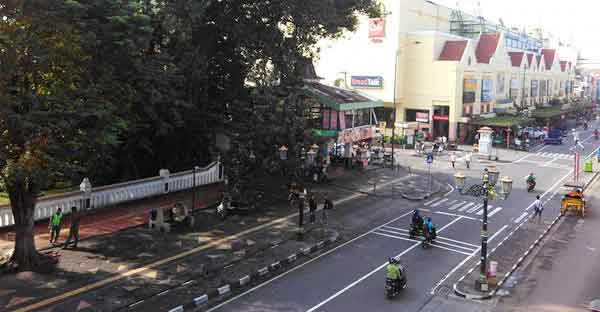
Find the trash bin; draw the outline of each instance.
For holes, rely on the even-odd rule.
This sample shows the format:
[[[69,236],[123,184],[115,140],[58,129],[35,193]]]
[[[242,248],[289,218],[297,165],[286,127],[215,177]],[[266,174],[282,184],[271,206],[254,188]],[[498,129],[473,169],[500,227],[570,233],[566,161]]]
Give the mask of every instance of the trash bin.
[[[592,172],[593,170],[592,161],[593,160],[589,159],[585,161],[584,167],[584,171],[587,172]]]

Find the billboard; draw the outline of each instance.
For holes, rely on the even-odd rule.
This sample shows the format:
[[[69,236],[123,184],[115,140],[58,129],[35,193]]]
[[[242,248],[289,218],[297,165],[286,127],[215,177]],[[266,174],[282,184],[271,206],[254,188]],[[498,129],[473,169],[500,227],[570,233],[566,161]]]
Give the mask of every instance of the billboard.
[[[429,121],[429,113],[427,112],[416,112],[416,120],[417,122],[421,122],[428,123]]]
[[[351,76],[351,86],[357,88],[362,88],[379,89],[383,88],[383,77],[379,76]]]
[[[475,79],[465,78],[463,84],[463,103],[473,103],[475,102],[475,98],[477,85],[477,80]]]
[[[383,18],[371,18],[373,19],[369,19],[369,32],[368,36],[370,40],[374,43],[381,43],[385,37],[385,19]]]

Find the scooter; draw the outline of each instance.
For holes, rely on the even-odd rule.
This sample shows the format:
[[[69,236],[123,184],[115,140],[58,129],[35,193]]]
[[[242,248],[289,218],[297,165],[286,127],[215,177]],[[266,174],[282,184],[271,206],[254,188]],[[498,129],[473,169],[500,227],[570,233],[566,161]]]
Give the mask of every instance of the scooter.
[[[403,266],[399,264],[396,264],[398,267],[401,273],[401,277],[400,282],[398,286],[396,285],[396,281],[388,278],[386,278],[385,287],[385,292],[386,296],[388,299],[392,299],[400,294],[400,292],[406,288],[407,286],[407,281],[406,274],[405,270]]]
[[[534,189],[536,185],[536,182],[527,182],[528,187],[527,188],[527,192],[532,192]]]

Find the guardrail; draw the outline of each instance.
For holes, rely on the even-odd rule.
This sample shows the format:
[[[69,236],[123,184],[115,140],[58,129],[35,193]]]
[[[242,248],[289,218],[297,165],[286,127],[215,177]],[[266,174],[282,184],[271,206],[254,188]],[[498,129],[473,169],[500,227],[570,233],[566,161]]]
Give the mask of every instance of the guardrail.
[[[73,192],[41,198],[39,199],[34,212],[34,220],[39,220],[48,219],[58,208],[62,209],[63,213],[70,213],[71,207],[75,206],[81,209],[84,205],[88,207],[85,211],[117,205],[123,203],[185,190],[190,189],[194,187],[194,182],[196,187],[216,183],[223,180],[222,165],[220,162],[214,162],[206,167],[197,169],[195,175],[195,182],[194,179],[194,170],[185,171],[169,175],[168,177],[160,176],[94,188],[90,194],[86,194],[83,192]],[[0,206],[0,228],[6,227],[14,225],[14,218],[10,207],[6,206]]]

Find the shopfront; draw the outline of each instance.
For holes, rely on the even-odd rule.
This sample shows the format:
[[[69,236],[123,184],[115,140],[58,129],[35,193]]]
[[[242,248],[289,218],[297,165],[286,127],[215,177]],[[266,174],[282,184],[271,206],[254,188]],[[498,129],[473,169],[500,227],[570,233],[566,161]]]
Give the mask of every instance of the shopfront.
[[[418,139],[430,139],[432,136],[432,127],[430,115],[430,111],[428,110],[407,109],[405,112],[405,120],[407,124],[411,125],[411,130],[414,130]]]
[[[449,106],[434,106],[432,119],[433,121],[433,134],[434,138],[443,137],[449,138]]]

